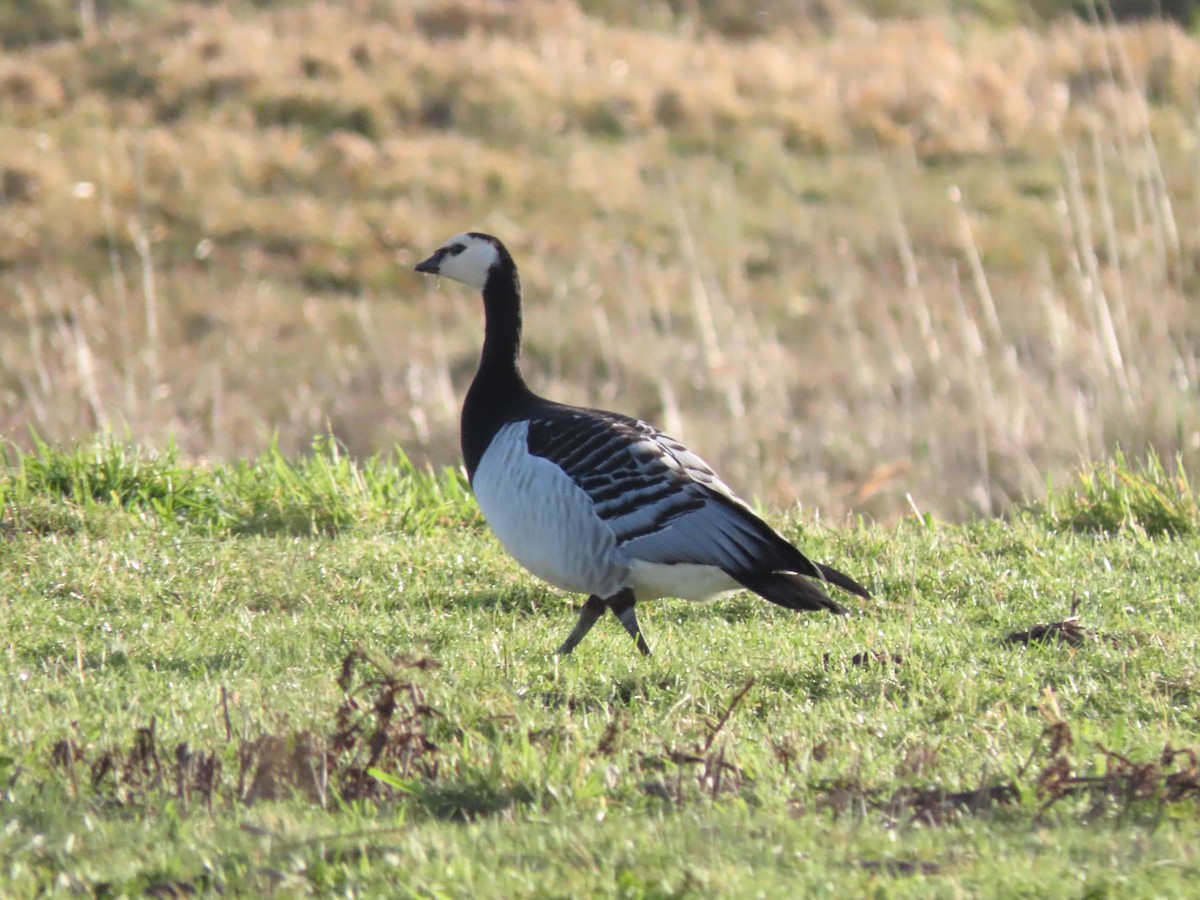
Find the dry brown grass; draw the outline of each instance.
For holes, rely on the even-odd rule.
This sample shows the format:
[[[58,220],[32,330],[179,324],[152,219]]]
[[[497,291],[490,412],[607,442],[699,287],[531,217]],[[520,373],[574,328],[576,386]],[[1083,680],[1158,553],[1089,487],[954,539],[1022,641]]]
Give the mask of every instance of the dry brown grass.
[[[380,8],[320,4],[258,12],[182,6],[141,21],[112,20],[92,38],[28,47],[0,61],[0,138],[4,143],[0,261],[0,432],[22,442],[26,425],[58,440],[109,427],[155,445],[172,433],[188,453],[219,456],[256,453],[273,433],[292,451],[327,427],[359,454],[400,442],[416,457],[455,459],[457,405],[476,358],[481,320],[472,299],[404,273],[408,265],[451,233],[469,226],[497,232],[517,254],[529,297],[527,370],[537,387],[564,399],[619,407],[655,420],[695,445],[746,494],[889,518],[915,507],[948,516],[998,512],[1078,462],[1112,449],[1200,458],[1200,416],[1195,401],[1200,336],[1187,307],[1197,284],[1196,99],[1200,94],[1200,45],[1173,26],[1006,28],[948,19],[878,22],[858,17],[736,41],[713,29],[619,26],[586,16],[573,3],[503,4],[464,2]]]

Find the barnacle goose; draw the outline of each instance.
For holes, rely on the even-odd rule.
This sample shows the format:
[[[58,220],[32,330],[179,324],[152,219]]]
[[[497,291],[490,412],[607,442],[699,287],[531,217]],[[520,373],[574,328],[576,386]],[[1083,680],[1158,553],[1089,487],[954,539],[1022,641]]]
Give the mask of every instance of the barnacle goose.
[[[669,596],[697,600],[744,587],[785,608],[847,612],[807,578],[827,582],[866,599],[869,592],[849,576],[809,559],[761,519],[724,484],[707,464],[683,445],[644,422],[612,412],[569,406],[543,398],[530,391],[518,368],[522,330],[521,290],[516,265],[504,245],[492,235],[470,232],[452,237],[416,267],[416,272],[442,276],[482,290],[486,333],[479,367],[466,396],[461,415],[461,444],[466,470],[482,513],[507,551],[536,576],[565,591],[589,594],[575,626],[558,652],[570,654],[607,609],[611,609],[644,655],[651,654],[636,619],[635,602]]]

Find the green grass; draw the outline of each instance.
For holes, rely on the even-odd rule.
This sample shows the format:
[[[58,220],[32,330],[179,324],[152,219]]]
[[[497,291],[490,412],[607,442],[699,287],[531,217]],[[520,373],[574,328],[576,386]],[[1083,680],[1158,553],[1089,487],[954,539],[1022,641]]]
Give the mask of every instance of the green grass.
[[[204,469],[182,464],[173,441],[159,454],[116,442],[111,436],[61,449],[33,436],[34,451],[26,454],[14,447],[6,448],[7,475],[0,483],[0,501],[12,510],[11,529],[39,532],[81,526],[93,514],[117,508],[156,520],[155,525],[176,525],[197,533],[335,533],[351,525],[372,521],[417,534],[436,526],[480,524],[482,520],[469,502],[469,484],[457,470],[446,469],[441,475],[415,467],[401,449],[358,463],[346,456],[331,435],[316,439],[312,454],[296,462],[287,459],[274,443],[258,459]]]
[[[770,515],[810,552],[862,578],[879,597],[846,619],[788,614],[743,593],[705,605],[650,603],[640,617],[657,655],[640,659],[622,630],[606,619],[567,661],[551,653],[573,624],[572,602],[523,574],[481,525],[459,475],[419,471],[395,457],[358,464],[323,442],[311,456],[202,467],[106,441],[10,455],[0,479],[0,629],[5,660],[0,687],[0,875],[7,895],[128,895],[585,896],[1187,896],[1200,875],[1200,783],[1187,757],[1164,758],[1164,748],[1200,748],[1200,574],[1196,506],[1185,481],[1106,463],[1013,519],[953,525],[914,518],[886,528]],[[1175,525],[1158,528],[1141,499],[1151,482]],[[1140,512],[1085,529],[1066,524],[1101,519],[1096,503]],[[1040,643],[1005,638],[1066,619]]]
[[[1081,469],[1074,490],[1057,494],[1051,492],[1044,505],[1048,522],[1055,527],[1111,533],[1129,529],[1149,536],[1194,534],[1200,518],[1200,505],[1181,462],[1176,458],[1172,474],[1153,453],[1141,466],[1132,465],[1119,450],[1113,460],[1103,464],[1086,466]]]

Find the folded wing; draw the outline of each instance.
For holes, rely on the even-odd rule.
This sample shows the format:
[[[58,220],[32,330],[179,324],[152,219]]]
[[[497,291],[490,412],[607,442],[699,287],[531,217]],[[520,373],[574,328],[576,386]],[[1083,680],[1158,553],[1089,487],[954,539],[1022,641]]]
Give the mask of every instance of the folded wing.
[[[528,451],[556,463],[591,499],[596,513],[613,530],[618,548],[633,559],[660,564],[693,564],[717,566],[744,584],[742,576],[784,571],[821,579],[825,571],[840,577],[833,582],[865,595],[865,590],[843,575],[816,565],[778,534],[741,501],[702,459],[673,439],[641,421],[609,413],[565,407],[551,415],[531,421],[528,434]]]

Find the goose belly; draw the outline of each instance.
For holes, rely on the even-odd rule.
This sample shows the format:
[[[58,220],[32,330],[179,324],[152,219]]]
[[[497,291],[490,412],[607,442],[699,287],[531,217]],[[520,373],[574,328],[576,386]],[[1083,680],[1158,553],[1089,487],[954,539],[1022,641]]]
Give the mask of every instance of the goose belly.
[[[611,596],[626,586],[628,570],[619,557],[612,530],[594,513],[590,499],[556,464],[527,453],[527,424],[519,423],[500,429],[483,455],[472,480],[473,491],[483,515],[505,549],[531,573],[564,591]]]
[[[717,566],[689,563],[663,564],[634,559],[630,563],[630,584],[637,600],[649,600],[664,597],[673,597],[695,601],[708,599],[722,594],[741,589],[741,585]]]

